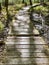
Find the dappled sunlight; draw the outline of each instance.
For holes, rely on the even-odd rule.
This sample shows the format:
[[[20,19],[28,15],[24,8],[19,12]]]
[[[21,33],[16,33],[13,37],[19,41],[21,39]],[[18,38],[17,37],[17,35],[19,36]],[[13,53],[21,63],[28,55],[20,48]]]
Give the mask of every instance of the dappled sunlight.
[[[49,20],[48,18],[49,16],[48,12],[49,14],[49,7],[45,0],[42,1],[38,0],[21,0],[15,1],[17,0],[13,1],[15,0],[5,0],[3,3],[3,0],[2,1],[0,4],[0,31],[1,29],[0,34],[0,39],[1,37],[0,41],[0,64],[3,65],[21,65],[19,64],[24,65],[49,65],[49,48],[48,50],[49,46],[48,44],[49,36],[49,26],[46,24],[49,24],[47,20]],[[2,41],[1,35],[3,38],[3,39]],[[3,43],[4,41],[4,45]],[[4,39],[5,38],[7,39]]]
[[[33,33],[38,35],[39,34],[40,34],[38,30],[34,28],[33,31]]]

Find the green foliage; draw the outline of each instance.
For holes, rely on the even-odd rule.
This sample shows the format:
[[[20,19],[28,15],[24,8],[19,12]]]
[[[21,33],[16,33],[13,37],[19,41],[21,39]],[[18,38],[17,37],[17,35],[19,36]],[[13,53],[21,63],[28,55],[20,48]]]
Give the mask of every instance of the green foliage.
[[[42,15],[47,15],[48,13],[48,8],[43,6],[38,6],[34,8],[33,8],[35,12],[40,13],[44,14]]]
[[[15,5],[16,10],[20,10],[24,5],[25,4],[18,4],[20,5],[16,4],[16,7]]]
[[[21,4],[17,4],[12,6],[10,5],[8,8],[9,14],[12,16],[16,14],[17,12],[18,14],[18,11],[25,5]]]
[[[46,17],[45,20],[46,22],[44,23],[49,26],[49,16],[48,15],[49,15],[49,6],[43,6],[44,5],[36,6],[36,7],[32,7],[28,11],[34,13],[34,12],[38,14],[40,14],[43,15],[44,17]],[[48,17],[47,17],[48,16]],[[40,22],[40,21],[39,22]]]
[[[4,28],[4,25],[0,20],[0,30],[1,32]]]
[[[36,7],[33,9],[39,12],[46,11],[48,11],[47,7],[39,6],[37,7]]]

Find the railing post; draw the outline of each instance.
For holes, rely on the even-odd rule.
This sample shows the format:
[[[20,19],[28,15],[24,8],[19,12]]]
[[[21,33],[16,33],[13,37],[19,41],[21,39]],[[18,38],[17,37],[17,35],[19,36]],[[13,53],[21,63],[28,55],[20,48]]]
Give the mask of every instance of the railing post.
[[[0,4],[0,15],[1,13],[2,7],[1,6],[1,2]]]

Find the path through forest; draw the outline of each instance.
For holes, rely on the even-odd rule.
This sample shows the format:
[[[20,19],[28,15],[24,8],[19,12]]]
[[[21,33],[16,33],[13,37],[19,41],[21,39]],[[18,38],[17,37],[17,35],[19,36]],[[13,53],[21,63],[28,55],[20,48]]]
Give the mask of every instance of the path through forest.
[[[21,64],[25,65],[24,64],[28,65],[26,64],[33,65],[31,64],[35,65],[33,64],[42,65],[49,65],[48,59],[44,52],[42,51],[44,50],[43,46],[46,44],[42,37],[41,35],[40,37],[40,34],[33,25],[33,24],[30,19],[30,14],[29,16],[27,9],[28,11],[29,7],[24,7],[23,9],[19,11],[19,13],[15,15],[16,19],[17,20],[13,20],[12,30],[12,34],[19,35],[23,35],[21,36],[8,36],[7,39],[6,43],[8,47],[8,48],[10,51],[7,52],[7,56],[9,59],[8,65],[12,64],[10,65],[14,65],[18,64],[17,65]],[[30,34],[36,35],[36,34],[39,36],[33,36],[31,35],[30,37]],[[27,35],[29,36],[26,36]],[[10,52],[11,51],[11,54]]]

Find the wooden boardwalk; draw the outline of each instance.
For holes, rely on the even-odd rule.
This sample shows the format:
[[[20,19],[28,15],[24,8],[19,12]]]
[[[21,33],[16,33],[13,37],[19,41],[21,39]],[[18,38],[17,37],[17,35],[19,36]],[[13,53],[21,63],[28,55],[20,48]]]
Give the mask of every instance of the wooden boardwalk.
[[[47,43],[45,43],[44,39],[43,39],[38,30],[35,30],[37,29],[33,27],[32,22],[31,22],[28,14],[26,14],[27,10],[27,7],[22,10],[18,12],[20,13],[15,17],[17,17],[17,21],[16,19],[14,23],[13,22],[12,30],[12,34],[8,34],[10,35],[8,36],[6,41],[7,49],[6,57],[8,61],[8,62],[5,63],[5,65],[49,65],[49,56],[46,56],[44,52],[44,45],[47,45]]]

